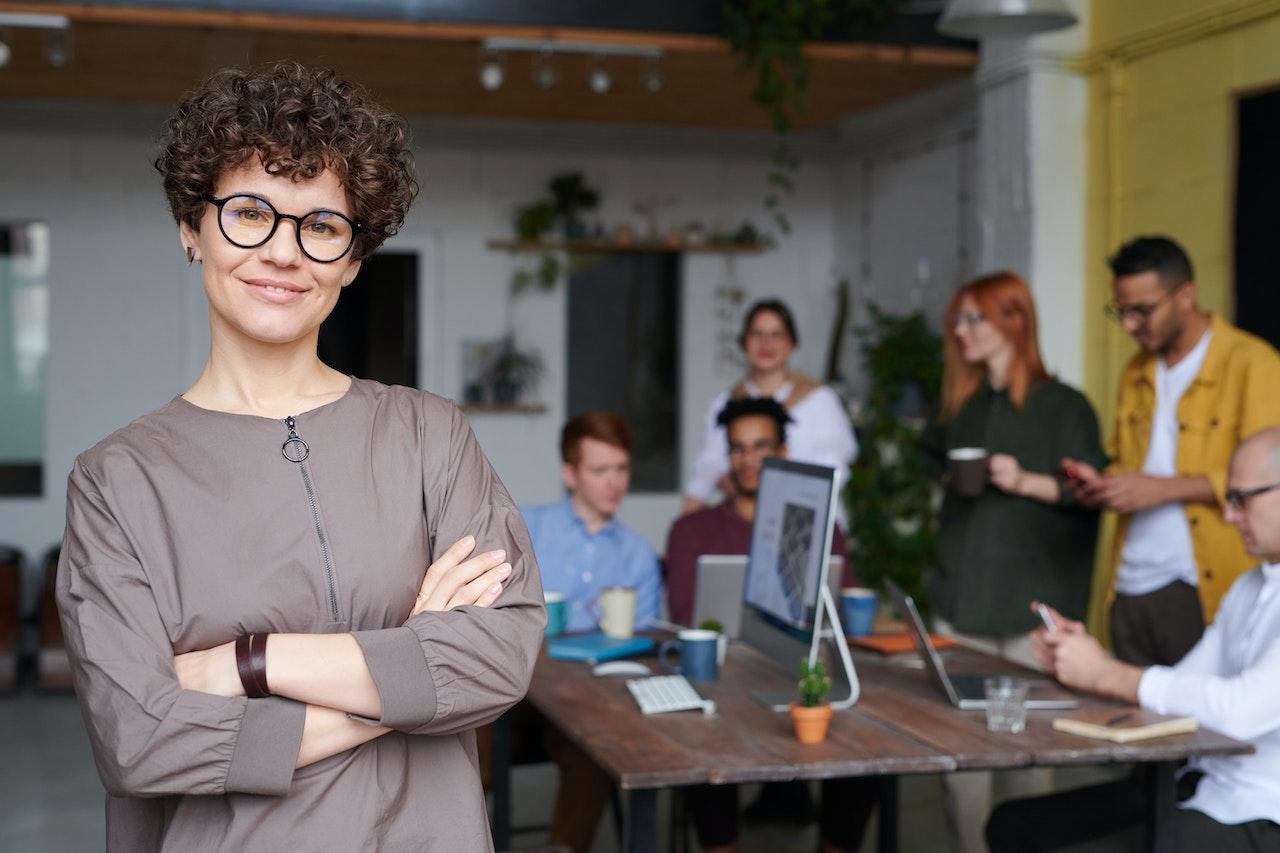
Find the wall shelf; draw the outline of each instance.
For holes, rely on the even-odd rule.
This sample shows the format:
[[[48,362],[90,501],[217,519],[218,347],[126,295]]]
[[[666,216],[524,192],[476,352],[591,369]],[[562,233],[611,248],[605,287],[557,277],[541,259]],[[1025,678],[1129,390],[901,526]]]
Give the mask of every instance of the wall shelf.
[[[623,242],[589,239],[571,240],[522,241],[511,239],[489,239],[486,245],[491,249],[515,252],[564,251],[578,253],[626,253],[647,252],[694,253],[736,255],[760,254],[768,248],[763,244],[692,244],[680,242],[656,241],[633,241]]]
[[[542,403],[461,403],[458,408],[466,414],[540,414],[547,412],[547,406]]]

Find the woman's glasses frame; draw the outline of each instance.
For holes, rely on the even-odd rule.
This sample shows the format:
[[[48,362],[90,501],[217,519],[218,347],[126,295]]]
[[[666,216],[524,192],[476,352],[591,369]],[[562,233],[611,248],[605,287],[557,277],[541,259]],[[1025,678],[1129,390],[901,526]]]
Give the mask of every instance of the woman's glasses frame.
[[[295,239],[301,251],[311,260],[318,263],[334,263],[346,256],[354,244],[356,237],[363,229],[362,224],[354,221],[340,212],[324,209],[310,211],[300,216],[280,212],[266,199],[251,193],[236,193],[220,198],[205,195],[205,202],[216,206],[219,231],[228,242],[240,248],[249,249],[260,247],[270,241],[274,236],[282,220],[291,220],[295,226]],[[265,205],[273,214],[272,225],[264,237],[259,241],[249,244],[238,241],[228,234],[223,221],[224,206],[230,201],[238,198],[252,199]],[[330,259],[316,258],[304,245],[302,237],[302,227],[305,219],[321,213],[339,218],[351,226],[350,238],[340,254]]]

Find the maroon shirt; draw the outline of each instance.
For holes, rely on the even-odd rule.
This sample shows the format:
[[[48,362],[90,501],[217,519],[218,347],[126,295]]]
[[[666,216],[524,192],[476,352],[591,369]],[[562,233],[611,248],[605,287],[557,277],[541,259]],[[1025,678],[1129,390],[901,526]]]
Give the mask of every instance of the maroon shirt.
[[[727,501],[717,506],[697,511],[677,519],[669,531],[665,558],[666,586],[671,620],[687,626],[692,618],[698,557],[704,555],[746,555],[750,548],[752,522],[741,517]],[[836,524],[831,551],[832,555],[845,558],[843,586],[857,585],[856,575],[847,558],[844,533]]]

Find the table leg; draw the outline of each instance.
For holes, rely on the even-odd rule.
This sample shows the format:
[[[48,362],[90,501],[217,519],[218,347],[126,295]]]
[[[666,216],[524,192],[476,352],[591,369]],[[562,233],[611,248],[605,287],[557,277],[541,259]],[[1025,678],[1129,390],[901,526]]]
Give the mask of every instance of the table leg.
[[[492,826],[493,842],[496,850],[508,850],[511,845],[511,726],[509,713],[505,713],[492,724],[491,757],[491,770],[494,811]]]
[[[627,853],[654,853],[657,849],[657,789],[638,789],[629,792],[629,803]]]
[[[1176,796],[1175,773],[1179,762],[1153,762],[1144,765],[1147,792],[1146,821],[1146,848],[1153,853],[1173,853],[1175,846],[1175,835],[1174,822],[1176,811]]]
[[[898,804],[899,800],[898,777],[890,775],[880,778],[879,804],[878,849],[879,853],[898,853]]]

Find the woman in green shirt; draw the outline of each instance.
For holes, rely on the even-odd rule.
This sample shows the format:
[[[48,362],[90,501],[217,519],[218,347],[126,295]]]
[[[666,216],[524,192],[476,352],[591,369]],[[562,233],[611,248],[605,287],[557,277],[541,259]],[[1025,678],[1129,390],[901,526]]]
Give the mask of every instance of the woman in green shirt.
[[[983,642],[993,653],[1031,663],[1025,638],[1036,624],[1028,606],[1033,599],[1046,600],[1074,618],[1083,618],[1089,593],[1099,513],[1077,505],[1059,478],[1063,457],[1105,464],[1096,414],[1084,395],[1048,375],[1038,349],[1036,312],[1028,285],[1013,273],[1001,272],[966,283],[953,296],[946,314],[942,413],[925,441],[940,463],[955,448],[985,448],[988,452],[989,481],[976,497],[962,496],[949,482],[940,515],[939,562],[933,583],[932,604],[943,629]]]
[[[1045,369],[1039,352],[1035,306],[1027,283],[1012,273],[1000,272],[966,283],[954,294],[946,313],[942,412],[925,436],[926,447],[942,465],[953,448],[984,448],[988,453],[988,481],[975,497],[964,496],[948,481],[940,515],[939,558],[931,589],[936,630],[954,635],[964,643],[1033,667],[1028,634],[1037,624],[1028,604],[1038,598],[1081,620],[1088,604],[1099,513],[1076,504],[1060,479],[1064,457],[1105,465],[1096,414],[1082,393],[1054,379]],[[988,772],[944,775],[949,821],[964,850],[985,850],[981,828],[991,806],[992,778]],[[1051,781],[1044,770],[1027,770],[1014,781],[1004,773],[1000,782],[1024,793],[1047,792]]]

